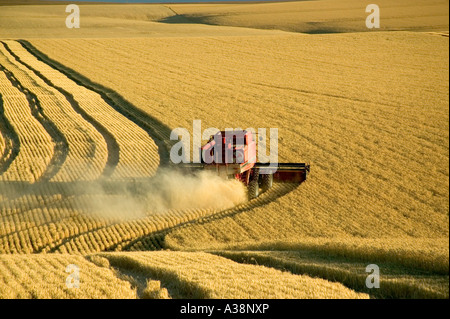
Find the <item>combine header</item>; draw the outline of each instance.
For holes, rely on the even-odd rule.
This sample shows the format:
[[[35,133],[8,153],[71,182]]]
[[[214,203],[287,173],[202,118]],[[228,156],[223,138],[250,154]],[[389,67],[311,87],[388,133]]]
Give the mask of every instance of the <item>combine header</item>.
[[[270,189],[274,182],[295,183],[301,183],[307,179],[307,176],[310,171],[310,165],[303,163],[260,163],[256,162],[257,155],[256,150],[256,140],[254,134],[250,131],[221,131],[212,136],[207,144],[200,148],[200,153],[201,163],[188,163],[178,164],[179,167],[189,170],[207,170],[212,171],[221,176],[228,179],[235,179],[241,181],[248,189],[248,194],[249,200],[259,197],[260,191],[264,192]]]

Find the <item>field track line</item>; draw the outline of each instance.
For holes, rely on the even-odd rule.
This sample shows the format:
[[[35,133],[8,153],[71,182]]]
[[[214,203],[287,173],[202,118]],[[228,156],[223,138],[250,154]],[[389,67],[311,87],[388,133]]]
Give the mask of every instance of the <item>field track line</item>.
[[[36,94],[46,115],[56,126],[66,138],[69,146],[66,160],[56,176],[53,177],[51,181],[59,181],[66,182],[84,180],[94,180],[100,177],[107,163],[108,152],[106,142],[101,134],[75,110],[65,96],[53,87],[48,85],[44,81],[25,66],[17,61],[4,47],[0,46],[0,51],[7,57],[7,61],[4,62],[10,70],[23,85]]]
[[[5,69],[1,64],[0,69],[6,76],[13,86],[25,95],[29,103],[32,115],[35,117],[44,128],[52,139],[54,144],[54,154],[46,169],[37,181],[46,180],[50,180],[60,169],[68,155],[68,143],[65,137],[48,117],[44,113],[36,95],[25,88],[21,84],[10,71]]]
[[[321,278],[328,281],[340,283],[356,292],[367,293],[373,298],[379,298],[383,299],[390,298],[403,299],[418,298],[422,299],[431,298],[435,299],[448,298],[443,292],[435,291],[424,285],[419,285],[412,280],[404,277],[421,277],[423,279],[436,279],[439,275],[428,271],[418,270],[413,267],[409,268],[401,265],[396,265],[404,274],[396,276],[392,274],[384,274],[380,284],[383,289],[368,289],[366,285],[367,274],[362,271],[366,265],[363,261],[348,256],[344,258],[335,255],[329,252],[325,253],[304,249],[301,253],[289,251],[278,251],[274,250],[268,251],[234,251],[224,250],[210,251],[209,253],[226,258],[235,262],[243,264],[252,264],[290,272],[297,275],[306,275],[315,278]],[[393,263],[385,266],[388,270],[389,265],[392,267]],[[422,274],[418,276],[417,271],[422,272]]]
[[[153,176],[160,164],[160,158],[158,154],[158,148],[155,142],[145,129],[129,119],[113,107],[104,99],[102,95],[92,90],[84,85],[80,85],[56,69],[44,62],[39,60],[33,55],[28,52],[20,43],[13,41],[5,41],[10,50],[28,67],[32,70],[39,76],[49,81],[53,86],[73,95],[74,100],[78,102],[80,106],[86,113],[95,118],[97,122],[111,134],[118,146],[119,159],[116,166],[108,165],[107,168],[111,167],[111,176],[106,176],[115,179],[149,177]]]
[[[107,103],[115,110],[146,131],[158,147],[158,151],[160,159],[160,165],[163,166],[170,164],[170,137],[171,129],[157,119],[152,117],[129,102],[116,92],[99,84],[94,82],[73,70],[50,58],[38,50],[29,42],[25,40],[17,40],[26,50],[38,60],[44,63],[63,74],[77,84],[99,94],[103,99]]]
[[[103,137],[106,142],[108,151],[108,157],[106,165],[102,174],[105,178],[106,177],[110,176],[113,172],[119,161],[119,153],[120,149],[118,144],[115,138],[110,132],[91,116],[82,109],[79,104],[74,98],[73,95],[68,92],[62,88],[55,85],[48,79],[39,72],[26,63],[21,60],[9,47],[6,43],[2,42],[3,45],[10,54],[20,63],[35,73],[39,77],[48,85],[54,88],[64,95],[75,111],[83,117],[83,119],[90,123]]]
[[[20,148],[20,141],[17,133],[14,128],[6,117],[3,104],[3,98],[0,93],[0,132],[4,139],[5,147],[0,159],[0,175],[7,171],[9,167],[14,160],[17,156],[19,152]]]
[[[11,125],[17,133],[20,143],[20,148],[17,156],[5,172],[0,177],[3,182],[15,182],[22,181],[29,185],[36,182],[42,178],[55,157],[55,141],[43,124],[41,115],[39,113],[39,105],[35,104],[35,100],[31,95],[27,95],[20,84],[3,64],[0,64],[0,90],[3,96],[3,110]],[[6,63],[6,57],[0,54],[1,63]]]

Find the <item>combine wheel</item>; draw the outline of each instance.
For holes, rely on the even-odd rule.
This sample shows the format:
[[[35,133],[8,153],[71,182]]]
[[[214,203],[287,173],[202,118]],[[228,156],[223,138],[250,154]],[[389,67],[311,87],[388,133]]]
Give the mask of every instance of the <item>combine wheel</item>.
[[[251,173],[249,185],[248,183],[248,199],[251,200],[257,198],[259,195],[259,178],[260,176],[259,169],[253,169]]]
[[[273,185],[273,174],[261,174],[261,184],[262,192],[265,192],[269,190]]]
[[[248,185],[248,199],[251,200],[257,198],[259,195],[259,184],[257,179],[255,179],[251,181],[250,182]]]

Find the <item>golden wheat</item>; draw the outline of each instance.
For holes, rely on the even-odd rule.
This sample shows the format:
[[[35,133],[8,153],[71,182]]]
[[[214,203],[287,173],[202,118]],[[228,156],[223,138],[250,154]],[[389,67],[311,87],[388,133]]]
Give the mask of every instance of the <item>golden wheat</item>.
[[[295,274],[303,274],[338,282],[357,291],[365,292],[377,298],[441,298],[445,299],[449,298],[448,279],[448,267],[446,276],[438,273],[428,272],[415,268],[401,267],[370,258],[355,260],[349,256],[341,257],[309,251],[301,250],[297,251],[241,251],[221,251],[216,254],[243,263],[262,265],[282,270],[287,270]],[[380,268],[380,280],[378,289],[369,289],[366,285],[367,275],[366,266],[375,264]]]
[[[439,1],[428,5],[424,1],[400,2],[383,9],[387,29],[440,31],[435,33],[385,32],[307,35],[280,31],[190,24],[165,24],[156,22],[200,22],[307,32],[332,32],[364,29],[365,12],[359,1],[326,1],[230,5],[170,5],[181,17],[163,6],[91,6],[80,30],[68,30],[59,19],[43,19],[63,11],[63,6],[3,7],[0,11],[0,38],[25,38],[42,53],[40,61],[17,42],[5,39],[0,58],[7,72],[0,72],[0,91],[5,115],[20,139],[20,152],[0,179],[0,254],[52,252],[86,254],[112,250],[117,251],[159,249],[212,250],[228,259],[204,253],[167,252],[103,254],[88,257],[116,281],[104,291],[62,292],[59,271],[50,288],[42,284],[45,273],[33,263],[45,264],[47,256],[0,256],[12,271],[0,269],[0,285],[11,280],[12,291],[0,297],[107,297],[120,295],[147,298],[187,297],[288,298],[368,297],[351,289],[364,290],[364,266],[373,262],[381,265],[383,290],[368,293],[375,297],[448,298],[449,175],[448,146],[448,31],[447,3]],[[108,163],[117,163],[113,178],[151,177],[160,163],[158,149],[146,131],[115,110],[100,94],[80,84],[85,81],[77,73],[115,92],[152,117],[152,128],[162,140],[169,140],[170,130],[177,127],[191,128],[193,119],[201,119],[204,127],[278,127],[280,162],[312,162],[312,175],[302,186],[278,185],[255,201],[222,211],[214,209],[173,209],[164,214],[154,214],[151,202],[142,208],[133,206],[127,192],[111,194],[93,184],[63,182],[83,179],[79,165],[86,167],[88,136],[99,149],[89,179],[94,179]],[[49,162],[60,157],[57,145],[32,113],[26,96],[36,95],[44,113],[67,140],[69,154],[54,182],[28,187],[52,167]],[[146,280],[129,289],[131,278],[124,284],[122,270],[142,271]],[[0,130],[0,150],[10,147],[10,138]],[[29,266],[37,279],[36,286],[20,270]],[[73,70],[57,71],[45,55]],[[306,274],[339,281],[347,286],[295,274]],[[12,75],[25,86],[18,90],[6,75]],[[79,122],[86,135],[70,135]],[[86,263],[84,258],[62,255],[62,259]],[[334,10],[320,13],[324,7],[346,10],[346,17]],[[93,282],[105,275],[96,272],[84,282]],[[267,267],[237,264],[229,259],[247,263],[262,263]],[[80,111],[92,116],[90,123],[80,116]],[[287,269],[292,273],[282,273],[269,267]],[[75,113],[73,102],[81,109]],[[42,19],[29,19],[38,14]]]
[[[191,128],[193,119],[202,119],[203,127],[278,127],[280,131],[280,162],[312,161],[313,170],[309,180],[297,189],[275,201],[247,209],[240,209],[237,215],[231,209],[220,218],[173,229],[164,237],[165,245],[177,249],[217,249],[239,247],[239,243],[246,242],[252,247],[274,238],[280,242],[273,247],[293,247],[289,243],[304,242],[323,247],[321,243],[343,242],[350,243],[362,237],[361,247],[335,248],[332,255],[351,254],[366,251],[382,260],[389,255],[393,264],[408,264],[438,272],[439,276],[448,274],[448,250],[445,246],[448,238],[448,71],[448,39],[431,34],[403,33],[384,33],[305,36],[301,35],[184,39],[123,40],[118,44],[108,40],[96,41],[34,40],[32,44],[53,58],[99,83],[114,88],[129,101],[165,123],[169,128],[182,127]],[[89,58],[73,59],[68,56],[69,48],[81,54],[89,47],[98,52],[112,51],[111,56],[104,55],[101,66],[89,64]],[[121,77],[125,70],[134,74],[140,68],[152,71],[142,74],[141,82],[152,89],[135,95],[136,89]],[[407,284],[401,281],[392,284],[392,291],[411,292],[410,288],[421,285],[420,280]],[[138,66],[131,63],[114,64],[115,56],[120,54],[122,61],[142,60]],[[428,295],[424,292],[432,283],[421,290],[427,296],[442,296],[442,290],[432,288]],[[142,249],[151,241],[143,238],[132,246]],[[121,46],[134,47],[133,54],[122,53]],[[429,244],[435,242],[438,248],[425,253]],[[396,248],[384,252],[377,249],[391,246]],[[107,75],[100,78],[101,70],[108,70]],[[369,51],[371,44],[376,45],[376,50]]]
[[[119,202],[130,203],[130,199],[120,195],[89,195],[69,196],[62,194],[58,191],[58,185],[48,185],[39,187],[37,192],[11,199],[7,196],[0,204],[0,253],[48,253],[52,252],[78,254],[85,254],[108,250],[128,250],[161,249],[161,238],[170,228],[218,212],[214,209],[195,209],[187,211],[177,210],[172,210],[162,213],[154,213],[151,208],[138,213],[131,210],[124,212],[110,205],[109,209],[95,206],[93,202]],[[154,238],[153,233],[158,234]]]
[[[68,58],[69,42],[56,40],[34,41],[37,47],[96,81],[114,87],[129,100],[149,113],[165,121],[169,127],[191,127],[192,119],[201,118],[205,127],[280,127],[280,161],[293,162],[310,160],[314,168],[309,181],[281,200],[236,217],[238,224],[251,223],[255,231],[248,234],[237,228],[243,238],[236,237],[236,241],[251,237],[260,240],[274,235],[272,231],[278,229],[276,236],[315,236],[352,235],[365,237],[396,236],[429,237],[448,237],[448,150],[446,146],[448,139],[447,62],[442,62],[448,54],[447,39],[424,34],[377,34],[359,35],[355,41],[352,34],[314,37],[296,36],[269,38],[189,39],[157,40],[136,42],[131,61],[141,54],[142,65],[136,67],[154,70],[142,79],[153,90],[137,95],[131,85],[120,85],[121,67],[112,68],[113,58],[103,60],[103,66],[89,66],[89,59],[77,60]],[[101,41],[80,40],[69,44],[72,51],[91,46],[96,51],[114,50],[114,43],[107,40]],[[228,233],[230,228],[223,221],[211,225],[211,235],[216,238]],[[358,54],[358,46],[376,42],[379,47],[375,55]],[[427,72],[420,72],[413,76],[404,75],[411,64],[415,67],[408,72],[413,72],[422,65],[428,65]],[[327,52],[337,47],[342,53],[329,58]],[[397,90],[389,84],[393,77],[404,90]],[[391,57],[389,52],[394,49],[408,54]],[[263,232],[258,234],[254,220],[261,221]],[[132,46],[134,42],[125,40],[117,46],[116,53],[122,45]],[[100,69],[110,70],[107,77],[99,78]],[[159,53],[150,59],[145,53],[147,49]],[[208,94],[206,87],[214,88],[216,94]],[[183,81],[187,73],[192,75],[190,81]],[[368,74],[374,78],[369,81],[363,79]],[[359,92],[366,92],[365,97],[358,97]],[[177,83],[178,91],[170,90]],[[188,116],[180,115],[183,108]],[[264,96],[257,94],[264,88]],[[407,116],[401,109],[408,110]],[[232,50],[234,55],[226,56]],[[344,81],[341,74],[347,74]],[[279,215],[273,211],[285,212]]]
[[[93,180],[100,176],[106,164],[107,156],[107,151],[105,142],[101,135],[86,121],[75,111],[63,95],[40,79],[38,76],[21,64],[1,45],[0,54],[4,55],[7,60],[3,59],[4,65],[17,79],[19,82],[36,96],[44,112],[49,119],[63,135],[69,146],[67,150],[67,156],[62,166],[54,178],[54,180],[65,181]]]
[[[137,297],[136,290],[132,288],[130,283],[124,280],[119,279],[112,270],[105,268],[99,267],[80,256],[56,255],[42,255],[0,255],[0,299],[27,299],[36,298],[40,299],[93,298],[120,298],[133,299]],[[72,271],[65,272],[69,265],[74,265],[78,267],[79,273],[79,288],[71,288],[66,283],[67,278],[71,275]]]
[[[163,282],[170,282],[172,288],[171,295],[192,298],[320,298],[368,298],[366,294],[357,293],[339,284],[330,282],[320,279],[315,279],[305,276],[299,276],[260,266],[238,264],[227,259],[204,253],[170,252],[155,252],[147,253],[142,252],[138,253],[122,253],[98,254],[108,259],[113,267],[120,269],[127,269],[146,274],[148,276],[155,276]]]
[[[4,72],[0,72],[0,93],[2,97],[5,116],[8,118],[18,135],[20,144],[20,151],[8,170],[0,176],[0,181],[23,181],[32,183],[39,179],[44,173],[53,156],[54,143],[51,138],[39,122],[32,114],[29,103],[25,95],[16,88],[12,84]],[[0,53],[0,65],[4,63],[3,57]]]
[[[368,3],[355,0],[322,0],[313,2],[307,1],[292,1],[284,2],[220,4],[211,3],[187,4],[170,4],[169,7],[179,14],[185,17],[187,21],[225,26],[234,26],[265,29],[278,29],[288,31],[311,33],[325,33],[358,32],[373,31],[366,27],[364,22],[369,13],[364,12]],[[396,0],[395,2],[387,0],[380,0],[375,3],[379,6],[381,13],[380,31],[393,30],[448,30],[448,1],[443,0],[430,2],[426,0]]]
[[[89,114],[94,115],[96,120],[109,132],[113,135],[116,142],[120,150],[119,156],[120,158],[112,176],[117,178],[153,176],[159,163],[159,156],[157,151],[157,147],[154,142],[145,131],[122,115],[115,111],[104,101],[100,95],[85,88],[77,84],[59,72],[38,60],[24,49],[18,42],[12,41],[4,41],[23,62],[35,69],[39,72],[51,82],[69,92],[78,103],[83,110]]]
[[[66,28],[65,21],[67,15],[65,11],[66,5],[3,6],[0,11],[0,38],[7,39],[60,38],[64,39],[89,38],[93,39],[126,37],[133,38],[162,37],[192,37],[242,35],[253,35],[280,34],[280,31],[270,31],[245,28],[225,27],[218,28],[213,26],[198,24],[193,24],[172,12],[165,6],[154,4],[116,6],[118,5],[93,5],[78,3],[83,16],[82,27],[76,30]]]
[[[366,238],[358,238],[350,237],[328,238],[307,238],[288,241],[279,240],[275,241],[246,242],[220,247],[222,249],[237,251],[247,250],[260,251],[266,250],[289,251],[301,251],[322,254],[326,254],[340,258],[347,258],[358,261],[365,260],[369,260],[387,263],[393,263],[405,267],[409,267],[439,274],[448,274],[449,270],[449,241],[448,237],[438,238],[410,238],[406,237]]]

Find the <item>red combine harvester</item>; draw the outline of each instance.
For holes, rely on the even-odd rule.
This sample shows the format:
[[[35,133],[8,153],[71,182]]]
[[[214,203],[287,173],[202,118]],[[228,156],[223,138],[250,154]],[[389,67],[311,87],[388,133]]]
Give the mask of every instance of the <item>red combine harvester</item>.
[[[236,131],[224,131],[218,132],[210,138],[207,144],[200,148],[200,153],[201,163],[195,163],[179,164],[183,168],[191,170],[208,170],[216,172],[218,175],[228,179],[235,179],[241,181],[248,189],[248,194],[249,200],[259,197],[260,189],[264,192],[270,189],[274,182],[297,183],[301,183],[307,179],[307,176],[310,171],[310,165],[303,163],[260,163],[256,162],[257,155],[256,148],[256,139],[254,134],[250,131],[234,130]]]

